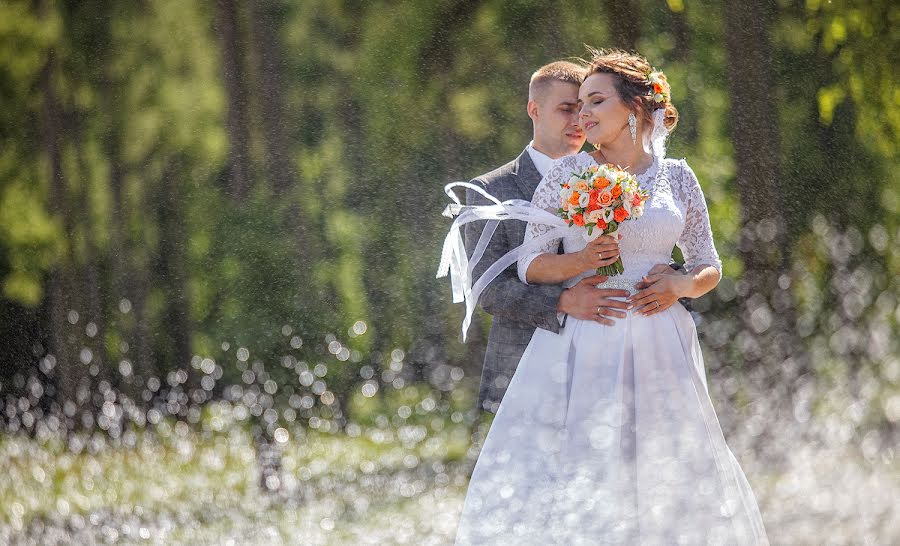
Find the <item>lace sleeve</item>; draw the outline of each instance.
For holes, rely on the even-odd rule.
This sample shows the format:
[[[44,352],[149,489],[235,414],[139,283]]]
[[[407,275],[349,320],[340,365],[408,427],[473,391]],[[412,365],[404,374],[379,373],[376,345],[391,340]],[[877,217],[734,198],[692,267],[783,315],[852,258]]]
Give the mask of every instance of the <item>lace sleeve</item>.
[[[680,201],[685,211],[685,225],[677,244],[684,256],[686,269],[690,270],[700,265],[705,264],[715,267],[721,275],[722,267],[720,259],[714,244],[707,206],[703,192],[695,173],[685,161],[681,160],[675,166],[670,178],[676,199]]]
[[[559,206],[559,192],[561,184],[571,176],[573,172],[580,169],[581,153],[573,156],[567,156],[554,161],[551,168],[538,185],[531,202],[535,206],[555,214]],[[521,258],[517,264],[519,278],[522,282],[527,284],[526,275],[529,266],[537,256],[546,253],[556,253],[562,239],[552,239],[534,252]],[[543,224],[528,223],[526,227],[524,242],[528,241],[550,231],[553,227]]]

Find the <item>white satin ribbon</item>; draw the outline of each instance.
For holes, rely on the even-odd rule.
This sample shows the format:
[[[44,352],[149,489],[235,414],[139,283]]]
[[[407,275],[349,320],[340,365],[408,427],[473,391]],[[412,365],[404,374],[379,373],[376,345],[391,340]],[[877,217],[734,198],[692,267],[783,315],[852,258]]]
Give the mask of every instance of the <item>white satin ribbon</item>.
[[[462,326],[462,339],[466,341],[467,333],[477,301],[487,285],[503,272],[508,267],[523,257],[530,255],[549,241],[564,237],[570,227],[563,219],[548,211],[538,208],[527,201],[516,199],[501,202],[477,185],[465,182],[455,182],[446,185],[444,190],[454,203],[444,210],[443,215],[449,217],[458,215],[451,226],[444,242],[440,263],[436,277],[441,278],[450,275],[454,303],[465,302],[466,313]],[[531,223],[552,226],[551,230],[520,245],[498,259],[473,283],[472,275],[500,221],[514,219]],[[488,220],[470,260],[467,254],[461,230],[462,226],[471,222]],[[476,191],[495,205],[463,206],[452,189],[462,187]]]

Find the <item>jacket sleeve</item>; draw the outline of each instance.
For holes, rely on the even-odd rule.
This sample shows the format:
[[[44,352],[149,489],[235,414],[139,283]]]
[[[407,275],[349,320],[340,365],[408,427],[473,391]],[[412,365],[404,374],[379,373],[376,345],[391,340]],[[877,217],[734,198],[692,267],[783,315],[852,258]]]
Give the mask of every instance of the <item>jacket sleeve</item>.
[[[504,271],[485,288],[479,300],[479,305],[489,314],[557,333],[561,330],[556,307],[563,289],[561,285],[528,285],[521,282],[518,277],[516,264],[514,263]],[[520,245],[523,241],[511,240],[506,224],[517,220],[503,220],[498,226],[480,261],[473,272],[473,279],[477,280],[488,267],[505,254]],[[472,255],[485,225],[485,221],[467,223],[464,232],[465,245],[468,255]],[[466,205],[488,205],[492,203],[473,190],[466,190]],[[472,183],[480,186],[490,193],[490,189],[480,179],[473,179]]]

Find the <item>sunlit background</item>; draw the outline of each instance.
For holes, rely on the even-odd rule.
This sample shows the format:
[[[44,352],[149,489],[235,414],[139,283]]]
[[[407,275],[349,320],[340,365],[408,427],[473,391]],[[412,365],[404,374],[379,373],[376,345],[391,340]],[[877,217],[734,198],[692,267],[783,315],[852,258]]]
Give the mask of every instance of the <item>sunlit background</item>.
[[[670,156],[688,158],[704,189],[726,277],[715,291],[694,303],[713,400],[728,441],[753,485],[773,544],[900,544],[898,424],[900,420],[900,87],[900,6],[893,2],[799,1],[393,1],[3,0],[0,11],[0,543],[449,544],[453,538],[468,478],[491,418],[474,407],[489,318],[478,318],[465,345],[458,340],[463,309],[450,303],[448,282],[434,278],[445,229],[443,183],[476,176],[514,158],[531,138],[525,107],[528,76],[543,63],[585,54],[584,44],[637,49],[668,75],[681,119],[671,141]]]

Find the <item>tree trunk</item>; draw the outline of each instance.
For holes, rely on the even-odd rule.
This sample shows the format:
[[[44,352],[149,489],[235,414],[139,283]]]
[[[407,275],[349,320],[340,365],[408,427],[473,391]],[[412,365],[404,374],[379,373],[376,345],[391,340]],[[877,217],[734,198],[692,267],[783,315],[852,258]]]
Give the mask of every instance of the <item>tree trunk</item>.
[[[99,367],[101,375],[115,384],[116,375],[107,360],[104,337],[103,297],[100,280],[100,254],[91,215],[91,173],[85,153],[84,144],[87,140],[85,117],[80,111],[72,116],[72,126],[73,144],[77,161],[80,181],[78,195],[79,218],[84,240],[84,253],[81,283],[83,287],[82,293],[86,300],[83,304],[85,331],[90,339],[88,343],[94,354],[94,362]],[[89,330],[90,324],[94,325],[93,333]]]
[[[684,90],[680,90],[678,102],[679,115],[678,131],[692,148],[697,143],[699,135],[698,127],[699,113],[696,104],[696,94],[690,89],[692,74],[688,71]],[[675,46],[673,53],[673,59],[679,62],[682,68],[691,66],[690,59],[691,48],[690,31],[683,5],[679,11],[670,10]]]
[[[772,63],[769,30],[775,9],[774,3],[764,0],[750,0],[729,5],[725,11],[732,140],[735,148],[736,177],[742,220],[739,251],[745,267],[742,318],[757,337],[758,347],[744,352],[749,360],[760,360],[765,356],[773,365],[780,365],[800,344],[796,334],[793,305],[790,293],[782,286],[787,279],[788,263],[787,227],[782,211],[783,193],[778,184],[780,151],[778,119],[774,90],[776,83],[771,69]]]
[[[266,170],[276,194],[284,194],[294,188],[296,183],[296,171],[291,160],[285,126],[287,119],[284,114],[283,99],[284,71],[281,55],[279,5],[271,0],[254,0],[252,4],[252,33],[256,66],[255,85],[259,102],[267,166]]]
[[[637,47],[637,42],[640,36],[640,12],[638,2],[631,0],[605,0],[603,4],[605,17],[608,27],[609,34],[612,38],[612,46],[629,51],[635,51]]]
[[[48,208],[52,216],[62,220],[67,229],[64,235],[66,246],[71,241],[69,227],[71,220],[67,208],[67,184],[62,164],[60,139],[61,118],[54,80],[54,75],[57,63],[55,49],[51,47],[40,75],[40,86],[43,102],[41,121],[41,130],[44,150],[47,156],[50,179]],[[67,294],[68,276],[66,269],[66,261],[64,257],[49,271],[47,283],[48,292],[46,301],[49,319],[48,350],[56,359],[56,375],[59,402],[75,401],[79,375],[79,371],[66,339]],[[45,16],[48,8],[44,2],[38,8],[41,15]]]
[[[190,344],[192,329],[189,309],[188,274],[185,232],[185,224],[180,197],[184,195],[177,187],[176,178],[180,170],[173,161],[164,169],[160,187],[161,194],[158,200],[158,224],[160,228],[159,256],[161,274],[168,298],[165,314],[164,326],[168,332],[170,356],[168,366],[186,370],[190,379],[187,386],[194,387],[194,375],[190,364],[191,356]]]
[[[217,12],[218,30],[221,42],[222,54],[222,67],[227,100],[227,129],[229,140],[229,184],[233,199],[242,199],[246,197],[250,189],[249,148],[249,124],[248,119],[245,74],[242,57],[242,46],[238,24],[238,12],[234,0],[217,0]]]

